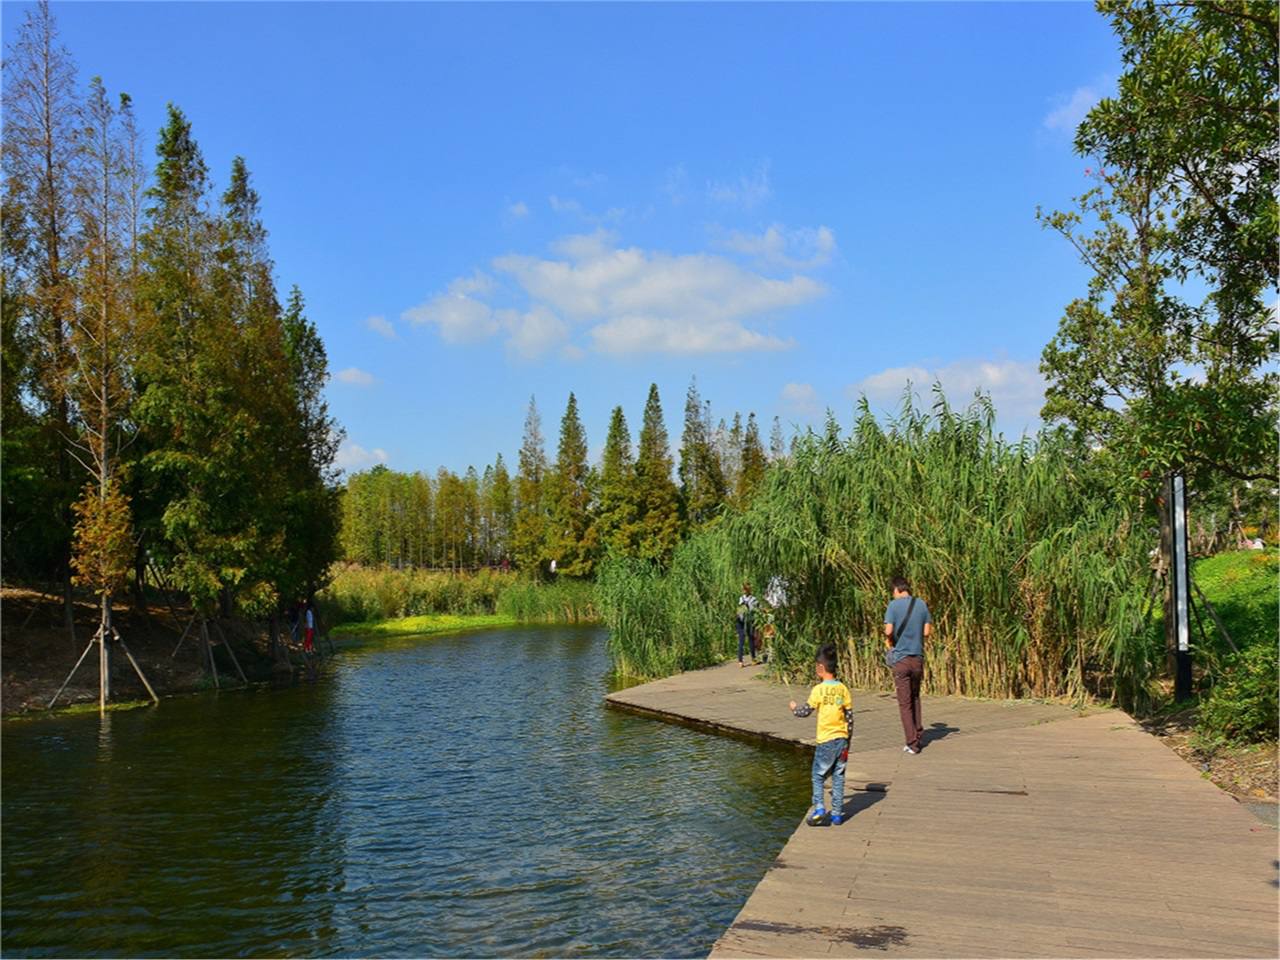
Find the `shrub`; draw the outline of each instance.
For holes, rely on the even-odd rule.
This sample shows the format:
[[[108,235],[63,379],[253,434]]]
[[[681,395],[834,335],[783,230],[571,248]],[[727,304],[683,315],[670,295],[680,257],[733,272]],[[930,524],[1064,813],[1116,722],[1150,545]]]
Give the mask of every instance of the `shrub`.
[[[1280,722],[1280,659],[1274,644],[1259,644],[1229,658],[1199,710],[1197,731],[1203,739],[1242,743],[1275,740]]]

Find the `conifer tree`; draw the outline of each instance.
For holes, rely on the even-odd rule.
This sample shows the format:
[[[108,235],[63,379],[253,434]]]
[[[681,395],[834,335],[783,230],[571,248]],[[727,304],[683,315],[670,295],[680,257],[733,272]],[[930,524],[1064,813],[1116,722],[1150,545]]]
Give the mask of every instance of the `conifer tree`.
[[[599,505],[595,523],[596,531],[595,538],[604,552],[611,550],[625,556],[638,556],[638,510],[635,465],[630,432],[621,406],[616,406],[612,413],[601,465],[599,485]]]
[[[547,466],[540,418],[535,399],[531,397],[525,422],[523,438],[518,460],[518,472],[516,482],[516,515],[512,541],[512,552],[519,566],[531,572],[538,573],[546,555],[547,537],[547,522],[543,490]]]
[[[775,415],[770,435],[769,459],[771,463],[780,461],[786,458],[787,449],[780,418]]]
[[[651,384],[644,412],[636,468],[636,484],[639,513],[638,556],[668,563],[680,536],[678,491],[672,477],[672,466],[668,437],[656,384]]]
[[[42,475],[35,503],[15,502],[4,514],[5,542],[11,539],[15,524],[25,525],[32,539],[44,539],[53,551],[41,559],[39,574],[55,576],[64,586],[64,616],[74,642],[70,557],[71,505],[81,481],[65,439],[73,435],[71,402],[66,389],[72,361],[68,349],[75,304],[72,273],[75,257],[75,197],[79,104],[74,61],[59,41],[57,25],[46,0],[41,0],[26,17],[3,61],[3,164],[5,183],[4,223],[6,311],[17,310],[21,316],[19,331],[28,356],[5,365],[27,373],[27,397],[35,410],[26,430],[11,435],[5,460],[17,454],[6,473],[22,482],[24,460]],[[18,342],[6,339],[2,349],[12,352]],[[25,441],[25,447],[13,448],[16,440]]]
[[[125,424],[130,397],[133,318],[124,240],[123,170],[125,159],[118,113],[100,79],[95,77],[83,109],[79,157],[74,196],[79,235],[75,248],[76,307],[66,346],[71,361],[66,388],[80,433],[71,439],[73,455],[87,471],[88,479],[76,504],[72,562],[75,583],[91,588],[100,603],[100,704],[109,697],[109,642],[113,636],[112,601],[133,563],[134,547],[129,499],[121,489],[118,453],[129,441]]]
[[[680,452],[679,473],[681,484],[681,499],[687,524],[692,531],[714,518],[725,499],[726,489],[724,476],[709,428],[710,414],[709,405],[704,407],[698,392],[695,379],[691,381],[686,398],[684,428]]]
[[[593,572],[596,555],[595,532],[591,530],[589,513],[590,479],[587,461],[587,440],[579,417],[576,396],[571,391],[562,420],[556,461],[548,479],[547,499],[549,510],[548,554],[557,561],[557,571],[569,576],[588,576]]]
[[[515,520],[515,500],[510,477],[502,456],[499,452],[494,462],[492,480],[488,488],[489,510],[493,525],[493,536],[492,561],[500,562],[510,557],[510,540]]]
[[[767,467],[767,463],[761,442],[755,415],[753,411],[749,415],[745,432],[740,460],[741,465],[736,492],[736,498],[739,509],[745,510],[755,492],[763,480]]]
[[[215,292],[214,279],[218,250],[218,224],[208,211],[208,169],[182,112],[170,104],[167,122],[160,132],[154,181],[149,191],[148,226],[140,241],[144,266],[139,299],[147,334],[137,362],[141,394],[135,410],[148,440],[141,464],[161,510],[157,523],[163,536],[154,546],[203,617],[211,616],[246,570],[245,532],[252,519],[244,513],[245,486],[259,482],[245,470],[242,439],[252,416],[236,387],[241,374],[235,367],[239,330]]]

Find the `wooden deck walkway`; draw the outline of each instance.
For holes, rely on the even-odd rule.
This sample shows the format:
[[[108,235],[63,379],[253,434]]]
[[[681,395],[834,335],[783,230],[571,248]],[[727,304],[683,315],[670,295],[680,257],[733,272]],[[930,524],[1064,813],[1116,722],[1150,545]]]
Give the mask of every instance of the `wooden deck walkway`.
[[[1054,705],[925,698],[924,723],[933,734],[920,756],[903,755],[896,706],[890,696],[855,691],[856,728],[846,787],[846,824],[811,829],[801,824],[712,952],[712,957],[842,957],[861,951],[908,957],[1280,957],[1280,884],[1276,834],[1119,710],[1085,714]],[[730,664],[620,691],[608,697],[612,705],[759,737],[800,743],[813,735],[814,721],[793,719],[786,710],[787,691]]]

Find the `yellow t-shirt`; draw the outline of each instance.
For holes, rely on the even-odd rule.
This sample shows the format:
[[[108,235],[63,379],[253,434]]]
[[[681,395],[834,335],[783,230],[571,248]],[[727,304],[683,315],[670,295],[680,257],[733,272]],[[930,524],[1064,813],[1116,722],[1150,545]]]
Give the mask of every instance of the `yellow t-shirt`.
[[[846,685],[836,680],[827,680],[816,685],[812,688],[807,704],[817,710],[817,725],[816,742],[823,743],[831,740],[848,737],[847,723],[842,708],[852,708],[852,696]]]

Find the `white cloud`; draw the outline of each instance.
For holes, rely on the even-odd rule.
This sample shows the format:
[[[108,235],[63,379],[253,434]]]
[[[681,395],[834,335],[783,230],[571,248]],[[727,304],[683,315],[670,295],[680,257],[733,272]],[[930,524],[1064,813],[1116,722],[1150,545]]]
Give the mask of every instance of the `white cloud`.
[[[368,372],[355,367],[348,367],[335,374],[335,379],[346,384],[358,386],[370,386],[376,382],[376,378]]]
[[[626,213],[625,208],[617,207],[611,207],[601,214],[597,214],[587,209],[578,200],[562,198],[555,194],[548,196],[548,202],[552,210],[558,214],[574,216],[586,223],[592,224],[615,223],[622,219]]]
[[[592,327],[589,332],[595,346],[600,352],[618,355],[645,353],[664,353],[680,355],[732,352],[784,350],[792,346],[794,342],[751,330],[734,321],[718,320],[694,325],[678,318],[631,315],[617,318]]]
[[[703,253],[678,255],[632,247],[619,247],[616,233],[601,228],[592,233],[566,236],[551,244],[552,257],[510,254],[494,259],[492,269],[512,282],[501,287],[508,294],[514,291],[524,305],[502,303],[495,279],[481,272],[453,281],[446,291],[401,314],[411,323],[434,325],[445,342],[463,343],[505,334],[505,346],[512,356],[526,361],[557,353],[563,359],[581,359],[585,343],[574,343],[577,330],[596,351],[614,354],[651,353],[693,354],[787,349],[793,342],[761,328],[788,310],[826,294],[825,285],[800,273],[778,278],[749,270],[722,256]],[[815,243],[825,244],[817,231]]]
[[[375,315],[367,318],[364,322],[366,327],[387,339],[396,339],[397,335],[393,325],[382,315]]]
[[[1043,119],[1043,127],[1048,130],[1074,135],[1076,129],[1092,107],[1100,101],[1115,84],[1108,78],[1101,78],[1093,83],[1076,88],[1071,94],[1055,98],[1055,105]]]
[[[745,319],[767,317],[821,296],[826,290],[820,282],[800,275],[781,280],[748,271],[722,257],[706,254],[675,255],[632,247],[619,249],[612,234],[600,230],[594,234],[564,238],[553,247],[563,260],[511,254],[494,260],[493,268],[514,278],[534,302],[546,305],[559,316],[573,322],[591,324],[590,335],[597,349],[612,353],[657,352],[682,353],[730,352],[786,348],[790,342],[744,327]]]
[[[819,412],[820,406],[817,392],[811,384],[790,382],[783,386],[780,395],[784,405],[789,412],[801,416],[814,416]]]
[[[524,201],[518,201],[509,205],[507,209],[507,215],[514,219],[522,219],[529,215],[529,208]]]
[[[750,209],[769,198],[772,193],[769,175],[770,162],[764,159],[753,170],[731,181],[709,181],[707,185],[707,196],[715,202]]]
[[[337,450],[335,458],[335,465],[341,470],[347,472],[356,471],[370,467],[380,463],[386,463],[388,459],[386,451],[381,448],[368,449],[345,438]]]
[[[890,368],[864,378],[849,388],[850,395],[856,397],[865,394],[874,407],[896,411],[908,382],[926,406],[930,406],[928,394],[934,382],[940,382],[950,402],[956,406],[966,406],[978,390],[989,394],[1001,424],[1017,432],[1037,424],[1044,401],[1045,382],[1035,360],[1020,361],[1002,358],[998,359],[964,359],[933,367],[914,365]]]
[[[492,291],[493,279],[477,270],[471,277],[458,278],[451,282],[445,292],[403,312],[401,318],[416,325],[431,324],[437,327],[442,339],[450,343],[464,343],[485,339],[498,331],[500,325],[491,306],[475,297],[486,295]]]
[[[502,310],[496,314],[502,326],[509,334],[506,344],[509,353],[520,359],[527,360],[538,359],[557,347],[566,345],[569,334],[569,326],[551,310],[544,306],[538,305],[528,311]]]
[[[726,249],[753,257],[766,264],[797,270],[815,269],[829,262],[836,249],[835,233],[828,227],[789,229],[775,222],[759,234],[732,231],[722,238],[721,243]]]

